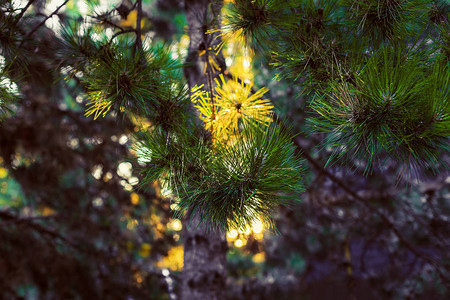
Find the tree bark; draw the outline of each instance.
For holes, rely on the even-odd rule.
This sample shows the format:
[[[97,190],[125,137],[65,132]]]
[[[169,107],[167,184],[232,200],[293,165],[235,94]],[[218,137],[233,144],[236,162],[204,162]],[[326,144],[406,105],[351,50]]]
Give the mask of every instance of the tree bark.
[[[187,221],[184,227],[184,265],[181,290],[181,299],[186,300],[200,300],[198,299],[218,300],[225,299],[226,273],[226,260],[227,244],[225,231],[216,231],[206,230],[204,226],[198,224],[201,222],[197,214]]]
[[[187,216],[183,232],[184,248],[184,265],[180,295],[182,300],[216,300],[225,299],[227,242],[225,230],[208,230],[201,224],[199,213],[192,216]],[[211,91],[214,80],[226,68],[222,54],[216,55],[213,49],[220,41],[215,34],[210,34],[207,30],[219,28],[219,17],[222,1],[212,0],[185,0],[186,17],[189,27],[189,34],[190,42],[187,60],[187,65],[184,70],[190,88],[203,85]],[[209,55],[220,67],[219,71],[207,64]]]

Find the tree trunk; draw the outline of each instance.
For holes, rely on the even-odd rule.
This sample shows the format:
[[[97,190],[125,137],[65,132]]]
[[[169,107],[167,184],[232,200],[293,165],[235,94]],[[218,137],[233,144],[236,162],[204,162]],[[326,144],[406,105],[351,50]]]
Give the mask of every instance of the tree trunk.
[[[191,217],[187,216],[183,232],[184,248],[184,266],[180,294],[182,300],[214,300],[225,299],[226,271],[226,258],[227,246],[225,230],[208,231],[200,222],[200,216],[197,214]],[[186,17],[189,27],[189,34],[190,42],[187,60],[187,66],[184,70],[189,83],[189,87],[204,85],[212,90],[211,82],[226,68],[222,54],[216,55],[212,49],[218,44],[217,34],[208,34],[207,30],[219,28],[219,15],[222,5],[222,1],[196,0],[185,0]],[[220,67],[220,71],[209,67],[205,68],[205,64],[208,60],[209,55]]]
[[[197,300],[201,299],[216,300],[225,299],[226,271],[226,259],[227,245],[225,231],[207,231],[204,226],[199,225],[199,218],[197,214],[184,225],[184,265],[181,290],[181,299],[186,300]]]

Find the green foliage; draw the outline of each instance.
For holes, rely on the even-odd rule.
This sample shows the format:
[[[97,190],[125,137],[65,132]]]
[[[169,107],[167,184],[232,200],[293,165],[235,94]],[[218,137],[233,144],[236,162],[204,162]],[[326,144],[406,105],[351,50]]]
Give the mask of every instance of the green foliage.
[[[1,47],[0,50],[0,54],[5,57],[8,61],[12,61],[15,57],[17,52],[17,44],[20,36],[18,27],[12,26],[16,21],[16,17],[13,12],[17,11],[9,1],[0,2],[0,43]]]
[[[226,20],[226,24],[223,29],[225,32],[236,33],[238,36],[243,38],[248,45],[252,45],[259,48],[266,49],[269,44],[272,44],[271,38],[276,31],[276,28],[280,29],[290,23],[286,21],[293,19],[289,9],[291,4],[280,1],[266,0],[247,1],[245,0],[237,0],[230,5],[228,14],[225,16]]]
[[[356,27],[359,34],[370,37],[375,45],[387,39],[392,41],[398,39],[403,38],[408,31],[413,31],[416,29],[417,19],[426,15],[427,9],[427,4],[431,1],[427,0],[418,0],[414,1],[404,0],[368,0],[348,1],[342,1],[348,8],[350,16],[350,24]]]
[[[61,43],[61,47],[57,54],[62,65],[72,67],[71,73],[74,73],[85,70],[91,59],[95,58],[98,54],[97,44],[92,39],[93,29],[86,24],[82,27],[77,21],[62,28],[61,37],[62,35]]]
[[[298,193],[303,190],[301,161],[295,155],[290,135],[276,125],[264,129],[257,127],[250,128],[241,133],[233,144],[211,146],[205,141],[190,134],[171,136],[158,129],[139,137],[140,160],[147,161],[143,170],[145,177],[145,184],[159,178],[163,180],[163,185],[171,190],[176,197],[179,210],[177,214],[181,217],[187,212],[200,215],[204,224],[211,228],[231,228],[244,229],[260,217],[270,226],[274,209],[281,204],[287,204],[287,200],[297,198]]]
[[[354,74],[355,84],[336,80],[331,86],[330,92],[323,96],[316,97],[310,106],[321,116],[310,120],[315,130],[330,132],[325,144],[335,147],[331,158],[345,158],[348,162],[355,158],[361,159],[366,158],[368,162],[365,171],[370,173],[374,162],[382,163],[387,155],[398,160],[405,166],[438,168],[439,151],[447,150],[447,139],[450,133],[449,112],[449,87],[450,77],[447,63],[436,62],[430,66],[426,59],[431,54],[427,51],[402,51],[383,48],[372,56],[362,70]]]
[[[293,156],[293,150],[289,135],[279,129],[265,130],[261,128],[253,128],[237,136],[235,144],[224,145],[212,143],[213,138],[195,125],[194,117],[188,105],[190,101],[187,89],[177,69],[181,65],[171,59],[169,53],[162,48],[136,49],[135,45],[123,43],[94,43],[89,37],[89,30],[80,36],[78,29],[69,29],[64,36],[67,53],[76,58],[72,53],[82,52],[76,60],[66,62],[83,69],[82,81],[87,89],[90,100],[86,114],[96,118],[101,115],[105,116],[110,109],[146,118],[153,125],[145,131],[137,134],[135,140],[139,160],[143,166],[142,171],[144,175],[143,186],[159,179],[164,187],[172,192],[180,209],[177,213],[178,216],[199,214],[206,225],[211,228],[244,228],[260,215],[270,224],[271,214],[278,204],[284,203],[294,193],[301,191],[301,172],[298,159]]]
[[[170,297],[164,292],[171,277],[162,274],[155,263],[180,236],[165,236],[163,219],[168,220],[168,203],[152,194],[151,185],[157,179],[177,206],[176,217],[198,216],[209,229],[245,228],[259,218],[272,227],[274,210],[299,198],[304,183],[302,161],[295,155],[292,136],[278,126],[242,126],[242,119],[236,122],[238,135],[228,139],[226,144],[198,124],[186,85],[180,71],[182,65],[172,59],[167,46],[153,46],[159,37],[171,39],[182,33],[186,24],[180,1],[144,1],[143,28],[137,30],[139,6],[137,2],[123,1],[109,12],[95,13],[97,1],[91,1],[92,24],[77,12],[77,1],[68,1],[68,8],[52,16],[68,26],[54,33],[46,19],[46,1],[26,1],[18,8],[9,1],[0,1],[0,53],[11,73],[0,73],[0,118],[18,103],[16,94],[7,86],[11,81],[17,82],[24,97],[16,115],[0,125],[2,167],[7,177],[1,184],[2,190],[8,184],[0,217],[5,222],[1,229],[0,264],[7,269],[0,277],[1,293],[14,298],[33,294],[36,298],[153,298]],[[289,293],[284,284],[298,285],[300,275],[307,283],[315,262],[327,257],[344,265],[331,274],[342,276],[342,271],[354,270],[354,276],[386,277],[361,266],[372,243],[391,253],[389,271],[403,273],[383,280],[428,286],[443,281],[447,258],[446,211],[444,180],[418,186],[424,191],[402,200],[391,194],[393,175],[385,164],[398,170],[407,169],[420,173],[446,168],[449,131],[450,38],[448,1],[368,0],[258,0],[252,1],[236,0],[226,6],[224,36],[240,37],[256,50],[262,78],[270,74],[265,58],[277,69],[281,84],[275,83],[270,98],[279,101],[282,95],[296,110],[278,109],[279,115],[289,115],[302,126],[306,117],[303,110],[304,100],[311,110],[310,124],[320,135],[296,138],[296,146],[306,149],[305,156],[319,171],[308,174],[311,178],[306,201],[293,209],[280,209],[277,225],[286,240],[286,244],[272,243],[265,250],[266,263],[286,270],[286,277],[265,268],[259,279],[254,275],[264,267],[250,263],[250,257],[231,256],[232,272],[244,263],[244,274],[261,283],[258,293],[272,287],[274,297]],[[323,147],[332,151],[329,162],[342,161],[351,167],[363,166],[367,178],[355,173],[340,182],[337,178],[348,166],[322,169],[320,163],[329,153],[307,149],[324,136]],[[188,59],[200,55],[203,62],[216,62],[215,51],[205,44],[214,39],[207,30],[212,22],[206,22],[201,26],[204,42],[199,49],[189,50]],[[113,114],[94,123],[79,112],[85,94],[90,98],[87,113],[97,117],[113,111],[124,115],[123,122],[117,125]],[[133,144],[138,163],[116,164],[127,154],[124,144],[127,133],[138,130]],[[142,193],[127,193],[138,179],[131,169],[140,164]],[[356,251],[351,238],[367,241],[358,265]],[[404,276],[402,266],[412,265],[416,276],[428,276],[426,280]],[[239,82],[249,99],[259,94],[244,80]],[[71,80],[64,87],[56,77],[60,72]],[[222,97],[236,100],[236,90],[230,88]],[[342,247],[345,238],[350,255],[343,262]],[[294,106],[292,94],[303,91],[302,100]],[[198,65],[185,69],[187,76],[195,69],[209,70]],[[151,11],[152,7],[165,7],[166,15]],[[147,34],[152,37],[152,44],[144,40],[141,47],[140,37]],[[375,286],[392,287],[392,283],[373,281]],[[200,74],[214,84],[214,74]],[[134,16],[124,21],[123,8]],[[436,277],[424,274],[433,265]],[[421,267],[410,261],[411,257],[424,262]],[[119,166],[129,166],[129,178]],[[386,170],[383,174],[371,171],[376,167]],[[185,50],[181,44],[175,44],[180,54]],[[269,253],[277,248],[284,250],[276,255]],[[255,249],[255,239],[245,249]],[[177,27],[169,27],[174,15]],[[138,245],[148,246],[143,255]],[[210,99],[217,107],[220,97]],[[408,245],[417,241],[426,246]],[[372,190],[383,190],[381,197]],[[267,85],[264,78],[257,85]]]
[[[444,0],[433,0],[431,4],[431,8],[428,14],[428,16],[431,22],[437,25],[448,25],[450,10],[450,4],[448,1]]]
[[[1,120],[6,116],[11,113],[11,109],[9,107],[10,104],[13,103],[16,97],[9,92],[8,90],[3,87],[0,86],[0,120]]]
[[[343,25],[343,9],[337,5],[335,0],[328,1],[305,1],[298,9],[301,13],[295,25],[294,34],[287,34],[281,31],[279,45],[271,50],[271,63],[279,72],[276,78],[291,80],[300,86],[307,93],[313,93],[325,89],[331,80],[341,76],[348,76],[353,64],[359,65],[359,58],[364,50],[365,38],[356,38],[354,32],[350,33],[348,28]]]
[[[195,206],[205,215],[206,220],[211,220],[216,224],[233,228],[244,229],[259,217],[270,226],[273,212],[279,204],[285,204],[288,199],[297,199],[298,193],[303,190],[301,162],[294,154],[294,150],[290,135],[278,126],[274,125],[262,130],[257,127],[244,131],[234,144],[224,146],[219,148],[215,158],[210,163],[212,168],[210,175],[206,177],[207,185],[198,191],[198,195],[194,195]]]
[[[447,150],[448,130],[448,84],[449,6],[446,2],[425,0],[415,1],[374,0],[345,1],[286,1],[294,18],[273,19],[269,26],[251,17],[248,34],[261,43],[266,41],[257,34],[256,28],[268,26],[273,30],[270,35],[277,43],[269,43],[271,64],[279,71],[277,78],[290,80],[302,90],[313,111],[318,114],[312,116],[311,123],[316,131],[329,133],[323,144],[332,147],[332,154],[329,160],[340,159],[353,166],[364,165],[365,173],[370,173],[375,164],[382,165],[388,158],[397,161],[403,168],[418,173],[429,168],[434,171],[447,165],[438,158]],[[249,14],[238,5],[231,15],[236,20]],[[270,1],[274,7],[285,1]]]
[[[17,87],[6,75],[7,72],[3,70],[0,70],[0,121],[1,121],[12,113],[12,106],[19,101],[19,97],[16,91]]]
[[[439,25],[438,27],[439,31],[439,35],[436,39],[436,43],[438,47],[438,50],[442,53],[443,57],[444,58],[448,61],[450,61],[450,26],[448,22],[447,24]]]
[[[131,50],[133,48],[131,44],[122,44],[120,45],[113,45],[105,50],[103,55],[98,55],[94,61],[90,64],[83,79],[89,92],[91,106],[87,111],[87,115],[94,114],[96,117],[101,114],[105,115],[111,107],[117,112],[128,111],[135,114],[144,115],[156,107],[163,110],[162,112],[170,114],[170,104],[176,105],[176,97],[172,97],[172,81],[170,77],[164,76],[164,72],[170,71],[174,68],[179,66],[176,62],[170,59],[167,51],[162,48],[149,49],[135,52]],[[163,102],[167,100],[169,104]]]
[[[136,138],[136,144],[135,148],[138,155],[138,161],[144,167],[140,170],[144,175],[144,180],[142,184],[144,187],[149,184],[161,178],[163,186],[168,188],[177,196],[188,193],[184,189],[190,189],[191,180],[194,178],[202,179],[204,174],[204,166],[209,160],[210,152],[207,140],[199,138],[190,132],[185,128],[180,128],[180,131],[174,132],[168,132],[157,126],[150,131],[137,133]]]

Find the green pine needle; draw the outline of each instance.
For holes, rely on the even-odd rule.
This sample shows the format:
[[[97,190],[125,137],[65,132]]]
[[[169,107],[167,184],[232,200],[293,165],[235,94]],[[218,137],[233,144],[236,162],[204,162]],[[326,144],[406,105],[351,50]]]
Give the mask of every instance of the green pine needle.
[[[298,198],[298,193],[303,190],[303,170],[301,162],[295,155],[290,135],[278,126],[274,125],[266,128],[255,127],[245,130],[237,139],[235,143],[212,149],[213,153],[205,165],[206,174],[200,179],[195,178],[193,182],[195,189],[189,191],[185,194],[181,194],[178,205],[182,208],[181,212],[191,210],[200,212],[205,224],[213,228],[231,228],[244,229],[259,217],[268,225],[272,225],[272,217],[274,209],[279,205],[286,205],[289,200]]]
[[[160,109],[162,113],[167,113],[168,107],[163,107],[165,101],[172,101],[166,105],[170,106],[173,102],[173,78],[167,74],[182,66],[171,59],[167,50],[160,48],[145,49],[136,53],[130,51],[133,47],[127,43],[118,45],[110,45],[105,50],[110,55],[101,55],[91,63],[82,80],[89,91],[90,100],[86,115],[92,115],[96,118],[100,115],[104,116],[111,108],[120,113],[125,111],[141,115],[154,114],[154,110]]]
[[[438,160],[440,150],[446,151],[450,127],[449,116],[449,85],[450,79],[448,63],[437,61],[430,66],[426,63],[427,52],[396,50],[389,48],[383,48],[372,56],[362,70],[354,75],[356,79],[355,84],[338,81],[332,84],[330,93],[324,96],[317,96],[310,106],[320,115],[310,120],[313,127],[317,131],[330,132],[325,144],[335,147],[329,162],[341,159],[350,162],[364,158],[368,161],[365,171],[369,174],[375,164],[382,164],[387,155],[394,158],[407,168],[430,168],[436,171],[439,167]]]

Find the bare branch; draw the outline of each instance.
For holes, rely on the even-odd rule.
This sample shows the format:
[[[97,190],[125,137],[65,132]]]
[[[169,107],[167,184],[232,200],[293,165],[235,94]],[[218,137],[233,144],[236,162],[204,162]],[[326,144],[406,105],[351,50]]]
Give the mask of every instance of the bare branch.
[[[120,35],[128,33],[136,33],[136,30],[134,29],[127,29],[125,30],[119,31],[113,34],[110,39],[109,44],[111,44],[114,39],[115,38]]]
[[[20,47],[21,47],[24,41],[32,36],[40,27],[44,25],[46,21],[58,13],[61,8],[66,5],[69,0],[65,0],[60,6],[59,5],[55,11],[54,11],[48,16],[43,20],[28,33],[24,38],[19,46]]]
[[[17,18],[14,23],[15,26],[20,20],[23,16],[24,14],[33,3],[36,0],[30,0],[17,16],[16,18]]]

